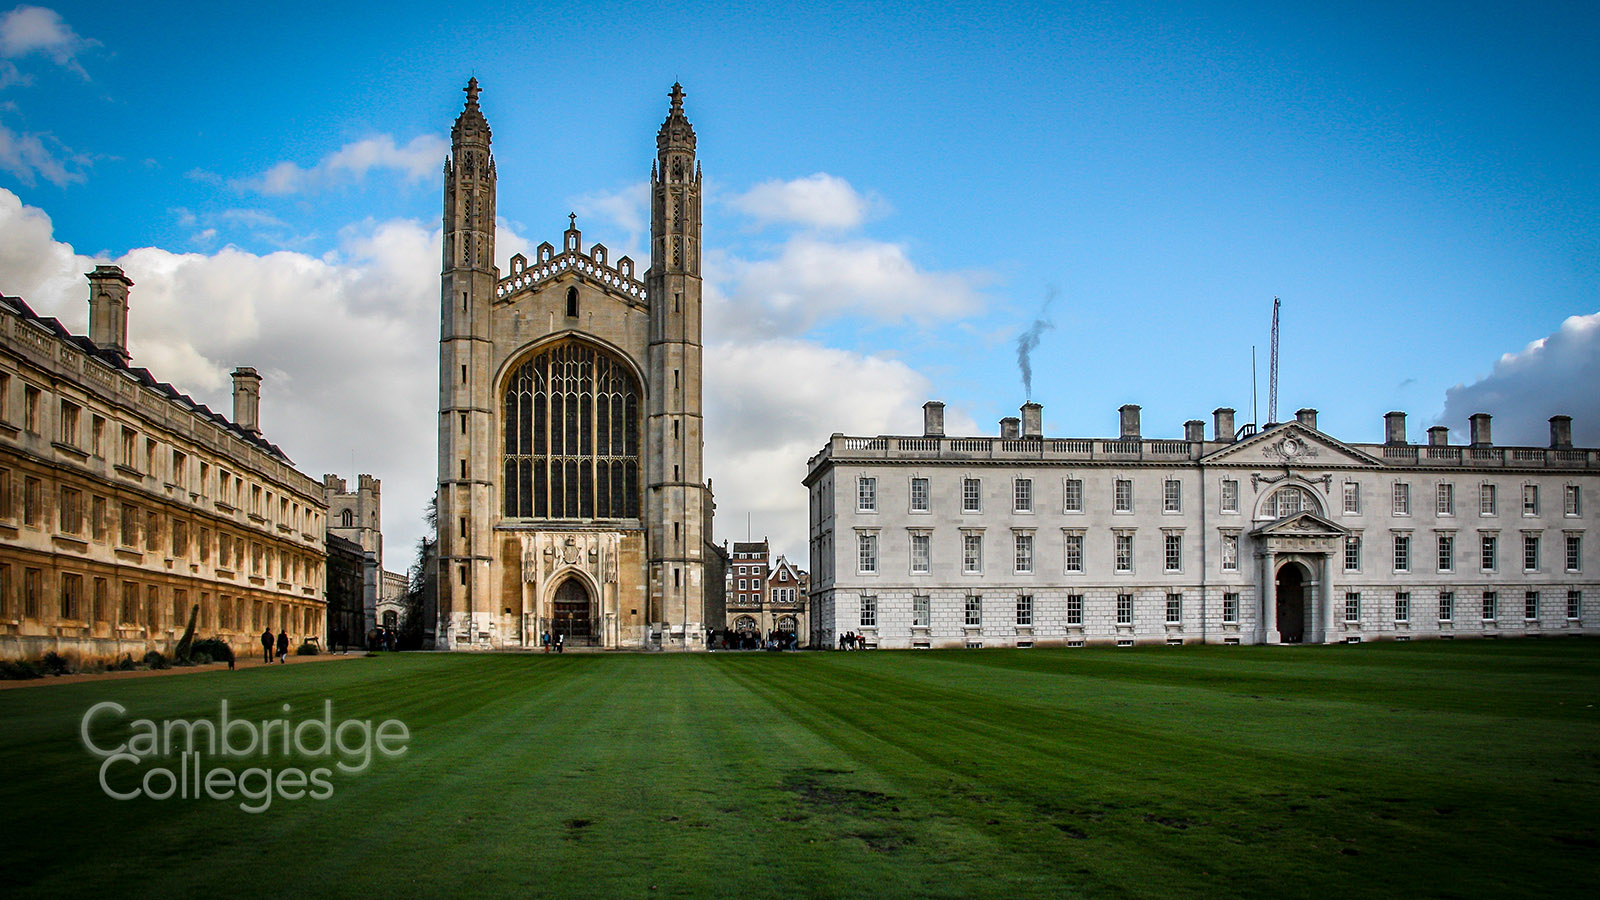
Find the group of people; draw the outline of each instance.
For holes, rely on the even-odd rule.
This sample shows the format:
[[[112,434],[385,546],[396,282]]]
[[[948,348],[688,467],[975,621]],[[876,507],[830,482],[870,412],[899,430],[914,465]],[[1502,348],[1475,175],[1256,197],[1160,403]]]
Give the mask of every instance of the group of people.
[[[552,637],[552,634],[547,630],[542,633],[541,641],[543,652],[549,653],[553,650],[559,654],[564,652],[564,646],[565,634],[558,633]]]
[[[839,650],[867,650],[867,644],[865,636],[854,632],[847,632],[839,636]]]
[[[281,664],[286,662],[290,641],[286,628],[275,636],[269,625],[263,632],[260,639],[264,654],[264,662],[270,664],[274,661],[274,650],[276,653],[277,661]]]
[[[799,638],[794,632],[777,630],[771,631],[764,638],[759,632],[747,631],[722,630],[710,632],[707,646],[713,649],[755,650],[760,649],[775,651],[799,650]]]

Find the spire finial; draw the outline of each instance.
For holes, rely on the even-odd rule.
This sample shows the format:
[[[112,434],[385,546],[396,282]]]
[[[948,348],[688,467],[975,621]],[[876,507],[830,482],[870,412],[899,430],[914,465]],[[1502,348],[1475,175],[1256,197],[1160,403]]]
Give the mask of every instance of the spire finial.
[[[575,225],[576,216],[575,213],[569,212],[569,230],[575,230],[576,226]]]
[[[467,107],[472,108],[477,106],[478,97],[480,90],[476,77],[472,76],[464,90],[467,96]]]
[[[683,102],[684,92],[681,87],[680,83],[675,82],[670,93],[671,103],[671,110],[680,114],[683,110]]]

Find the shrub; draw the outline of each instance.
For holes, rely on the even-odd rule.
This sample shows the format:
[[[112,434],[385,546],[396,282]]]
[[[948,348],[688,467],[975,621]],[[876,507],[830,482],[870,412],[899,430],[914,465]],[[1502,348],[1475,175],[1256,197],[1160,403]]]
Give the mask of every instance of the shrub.
[[[207,658],[206,662],[222,661],[231,663],[235,661],[235,655],[230,645],[219,638],[213,637],[195,641],[192,646],[191,652],[197,664],[199,664],[199,657],[203,655]]]
[[[8,660],[0,660],[0,679],[15,680],[27,680],[42,677],[42,673],[30,662],[25,660],[12,661]]]
[[[145,654],[142,661],[144,665],[153,670],[162,670],[169,669],[171,666],[166,657],[158,651],[152,650]]]
[[[317,655],[321,652],[317,646],[309,641],[305,641],[296,650],[296,655],[301,656],[312,656]]]
[[[191,664],[198,666],[210,665],[214,661],[210,654],[202,650],[197,650],[192,652],[191,658]]]
[[[110,668],[120,671],[130,671],[138,668],[132,658],[131,653],[127,653]]]
[[[40,666],[46,674],[55,675],[63,675],[72,674],[74,668],[70,659],[55,651],[49,651],[44,654],[40,661]]]

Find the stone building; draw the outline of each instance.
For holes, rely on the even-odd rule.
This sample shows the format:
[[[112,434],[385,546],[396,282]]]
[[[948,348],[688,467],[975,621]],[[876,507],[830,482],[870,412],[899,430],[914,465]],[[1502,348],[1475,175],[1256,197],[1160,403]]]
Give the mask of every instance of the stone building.
[[[1549,447],[1498,447],[1490,439],[1490,415],[1473,415],[1468,446],[1450,445],[1447,427],[1431,427],[1426,445],[1407,442],[1404,412],[1388,413],[1383,444],[1346,443],[1318,430],[1316,410],[1301,409],[1293,422],[1235,430],[1233,409],[1217,409],[1211,441],[1199,419],[1185,423],[1183,440],[1147,439],[1141,435],[1138,406],[1123,406],[1117,439],[1045,438],[1037,403],[1002,421],[1000,437],[945,437],[942,404],[928,403],[922,436],[833,437],[809,463],[812,642],[830,646],[844,631],[862,632],[871,646],[912,648],[1164,643],[1327,643],[1424,637],[1600,634],[1600,539],[1591,534],[1600,484],[1600,450],[1572,447],[1570,418],[1552,417]]]
[[[263,628],[287,629],[295,639],[324,636],[325,503],[321,485],[294,468],[288,456],[262,436],[258,415],[261,377],[251,367],[235,370],[232,422],[131,364],[127,340],[129,278],[116,266],[99,266],[89,274],[89,335],[72,335],[53,318],[38,317],[20,298],[0,298],[0,657],[35,657],[50,650],[108,656],[170,649],[185,629],[192,608],[198,607],[197,632],[249,649]]]
[[[702,466],[701,365],[701,178],[694,131],[684,113],[682,89],[674,84],[668,116],[658,132],[651,176],[651,265],[642,273],[628,256],[613,258],[603,243],[585,245],[573,215],[558,245],[541,243],[531,259],[515,254],[504,274],[494,264],[497,169],[475,79],[470,80],[445,167],[440,362],[437,613],[436,647],[453,649],[533,646],[544,629],[565,634],[569,644],[704,650],[706,628],[723,620],[710,537],[711,496]]]
[[[736,542],[732,545],[726,581],[728,598],[725,628],[733,632],[764,637],[776,631],[796,634],[804,641],[809,632],[806,613],[807,585],[806,573],[781,556],[772,561],[768,540],[757,542]]]
[[[323,478],[330,543],[335,536],[360,546],[365,561],[362,568],[361,603],[361,622],[351,635],[363,635],[381,622],[385,586],[384,577],[390,574],[383,570],[383,545],[380,480],[368,474],[358,474],[357,489],[350,491],[346,480],[333,474],[325,474]],[[330,614],[334,599],[330,591]]]

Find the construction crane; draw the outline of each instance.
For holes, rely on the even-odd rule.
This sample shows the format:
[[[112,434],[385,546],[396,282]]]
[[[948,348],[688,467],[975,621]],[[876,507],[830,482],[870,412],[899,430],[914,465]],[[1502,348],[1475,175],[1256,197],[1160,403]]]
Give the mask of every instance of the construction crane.
[[[1273,303],[1273,309],[1271,337],[1269,383],[1269,401],[1268,424],[1276,424],[1277,420],[1278,377],[1279,367],[1279,313],[1281,302],[1275,295]]]

